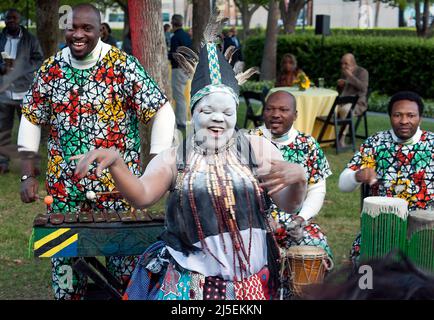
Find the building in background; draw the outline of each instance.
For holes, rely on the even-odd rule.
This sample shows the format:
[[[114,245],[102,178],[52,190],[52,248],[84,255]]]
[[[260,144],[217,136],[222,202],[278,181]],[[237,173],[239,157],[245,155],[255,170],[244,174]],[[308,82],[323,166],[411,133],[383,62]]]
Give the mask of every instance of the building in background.
[[[375,26],[375,15],[377,7],[375,0],[344,1],[345,0],[313,0],[301,11],[297,24],[299,26],[315,25],[315,15],[330,15],[330,24],[331,28],[343,27],[354,28],[371,28]],[[187,28],[192,26],[192,6],[191,1],[185,0],[162,0],[162,17],[163,23],[170,23],[170,19],[173,14],[181,14],[184,18],[184,24]],[[387,28],[393,28],[398,27],[399,21],[399,9],[381,1],[379,8],[378,27]],[[229,18],[229,25],[241,26],[241,15],[233,0],[209,0],[218,7],[225,16]],[[106,10],[103,15],[103,21],[109,23],[112,28],[123,28],[124,14],[120,8],[113,7]],[[266,27],[268,11],[264,7],[260,7],[253,15],[251,19],[250,28]],[[405,11],[407,26],[414,26],[414,4],[410,3]],[[431,7],[431,14],[434,15],[434,3]]]

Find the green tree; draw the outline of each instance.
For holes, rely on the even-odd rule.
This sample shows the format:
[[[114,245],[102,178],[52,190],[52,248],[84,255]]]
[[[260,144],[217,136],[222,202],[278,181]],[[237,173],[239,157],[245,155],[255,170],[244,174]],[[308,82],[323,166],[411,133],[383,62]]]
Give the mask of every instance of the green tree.
[[[417,35],[420,37],[427,37],[432,36],[432,35],[434,28],[434,19],[433,22],[429,23],[430,9],[430,3],[433,1],[425,0],[422,1],[418,0],[414,0],[415,9],[416,29]],[[423,3],[423,9],[421,12],[421,6]]]
[[[269,0],[234,0],[234,2],[241,14],[242,23],[243,27],[242,39],[245,39],[247,37],[249,29],[250,29],[250,22],[252,17],[254,13],[258,8],[262,6],[267,5],[268,1]]]
[[[296,25],[298,17],[301,11],[306,4],[313,0],[280,0],[279,3],[280,12],[283,23],[285,33],[291,34],[295,32]]]
[[[277,43],[277,37],[278,29],[277,25],[278,9],[278,5],[277,0],[269,0],[268,7],[267,28],[260,71],[260,80],[274,80],[276,73],[276,65]]]

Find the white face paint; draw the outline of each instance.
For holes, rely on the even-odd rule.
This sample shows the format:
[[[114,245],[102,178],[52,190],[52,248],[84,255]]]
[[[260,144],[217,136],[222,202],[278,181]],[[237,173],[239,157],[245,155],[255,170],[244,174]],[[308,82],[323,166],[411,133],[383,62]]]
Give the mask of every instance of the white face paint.
[[[233,135],[237,119],[236,108],[236,102],[232,96],[228,93],[218,92],[207,95],[198,101],[194,109],[193,116],[196,143],[202,148],[210,151],[211,152],[224,146]]]

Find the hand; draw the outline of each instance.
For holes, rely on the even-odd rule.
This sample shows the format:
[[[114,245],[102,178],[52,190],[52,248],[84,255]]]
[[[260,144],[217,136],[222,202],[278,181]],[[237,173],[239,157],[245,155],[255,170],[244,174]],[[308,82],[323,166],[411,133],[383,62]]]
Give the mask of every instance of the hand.
[[[32,177],[30,177],[21,183],[21,188],[20,192],[21,200],[25,203],[29,203],[33,202],[39,198],[38,195],[38,191],[39,183],[36,178]]]
[[[6,73],[8,73],[14,69],[14,60],[12,59],[4,59],[6,69]]]
[[[355,175],[357,181],[363,183],[371,185],[375,184],[377,181],[377,176],[376,171],[372,168],[363,168],[365,169],[358,170]]]
[[[83,178],[88,173],[90,164],[91,164],[96,160],[97,164],[95,175],[99,177],[104,169],[114,165],[117,161],[121,160],[121,156],[115,148],[105,149],[99,148],[101,149],[95,149],[84,154],[74,156],[69,159],[72,160],[79,160],[76,167],[75,174],[79,179]]]
[[[343,79],[339,79],[337,82],[337,86],[340,88],[344,87],[345,85],[345,80]]]
[[[259,174],[258,178],[263,181],[258,185],[262,188],[268,188],[268,196],[276,193],[289,185],[299,183],[306,183],[305,173],[303,168],[300,165],[291,163],[281,160],[271,160],[271,168],[268,174]]]
[[[353,70],[349,68],[344,68],[343,67],[342,72],[346,77],[351,77],[353,74]]]
[[[307,224],[306,220],[303,217],[299,216],[295,216],[293,220],[287,226],[288,236],[289,234],[290,239],[297,242],[301,240],[303,237],[303,229]]]
[[[268,218],[268,223],[273,233],[275,233],[281,226],[282,225],[278,222],[270,215]]]

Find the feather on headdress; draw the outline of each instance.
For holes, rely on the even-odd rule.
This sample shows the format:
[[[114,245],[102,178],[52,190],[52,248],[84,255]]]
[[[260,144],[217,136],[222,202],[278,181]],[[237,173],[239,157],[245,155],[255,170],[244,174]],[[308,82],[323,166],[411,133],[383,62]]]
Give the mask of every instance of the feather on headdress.
[[[192,81],[191,92],[191,108],[202,97],[209,92],[206,86],[226,86],[232,89],[233,93],[238,96],[239,92],[239,85],[243,84],[249,77],[256,73],[260,73],[257,67],[251,68],[243,72],[244,63],[236,63],[233,69],[230,63],[234,54],[238,50],[234,46],[228,47],[224,56],[217,46],[218,36],[228,19],[224,17],[220,17],[220,11],[216,10],[211,16],[203,34],[199,55],[192,50],[186,47],[178,47],[177,52],[173,54],[174,58],[182,69]]]

